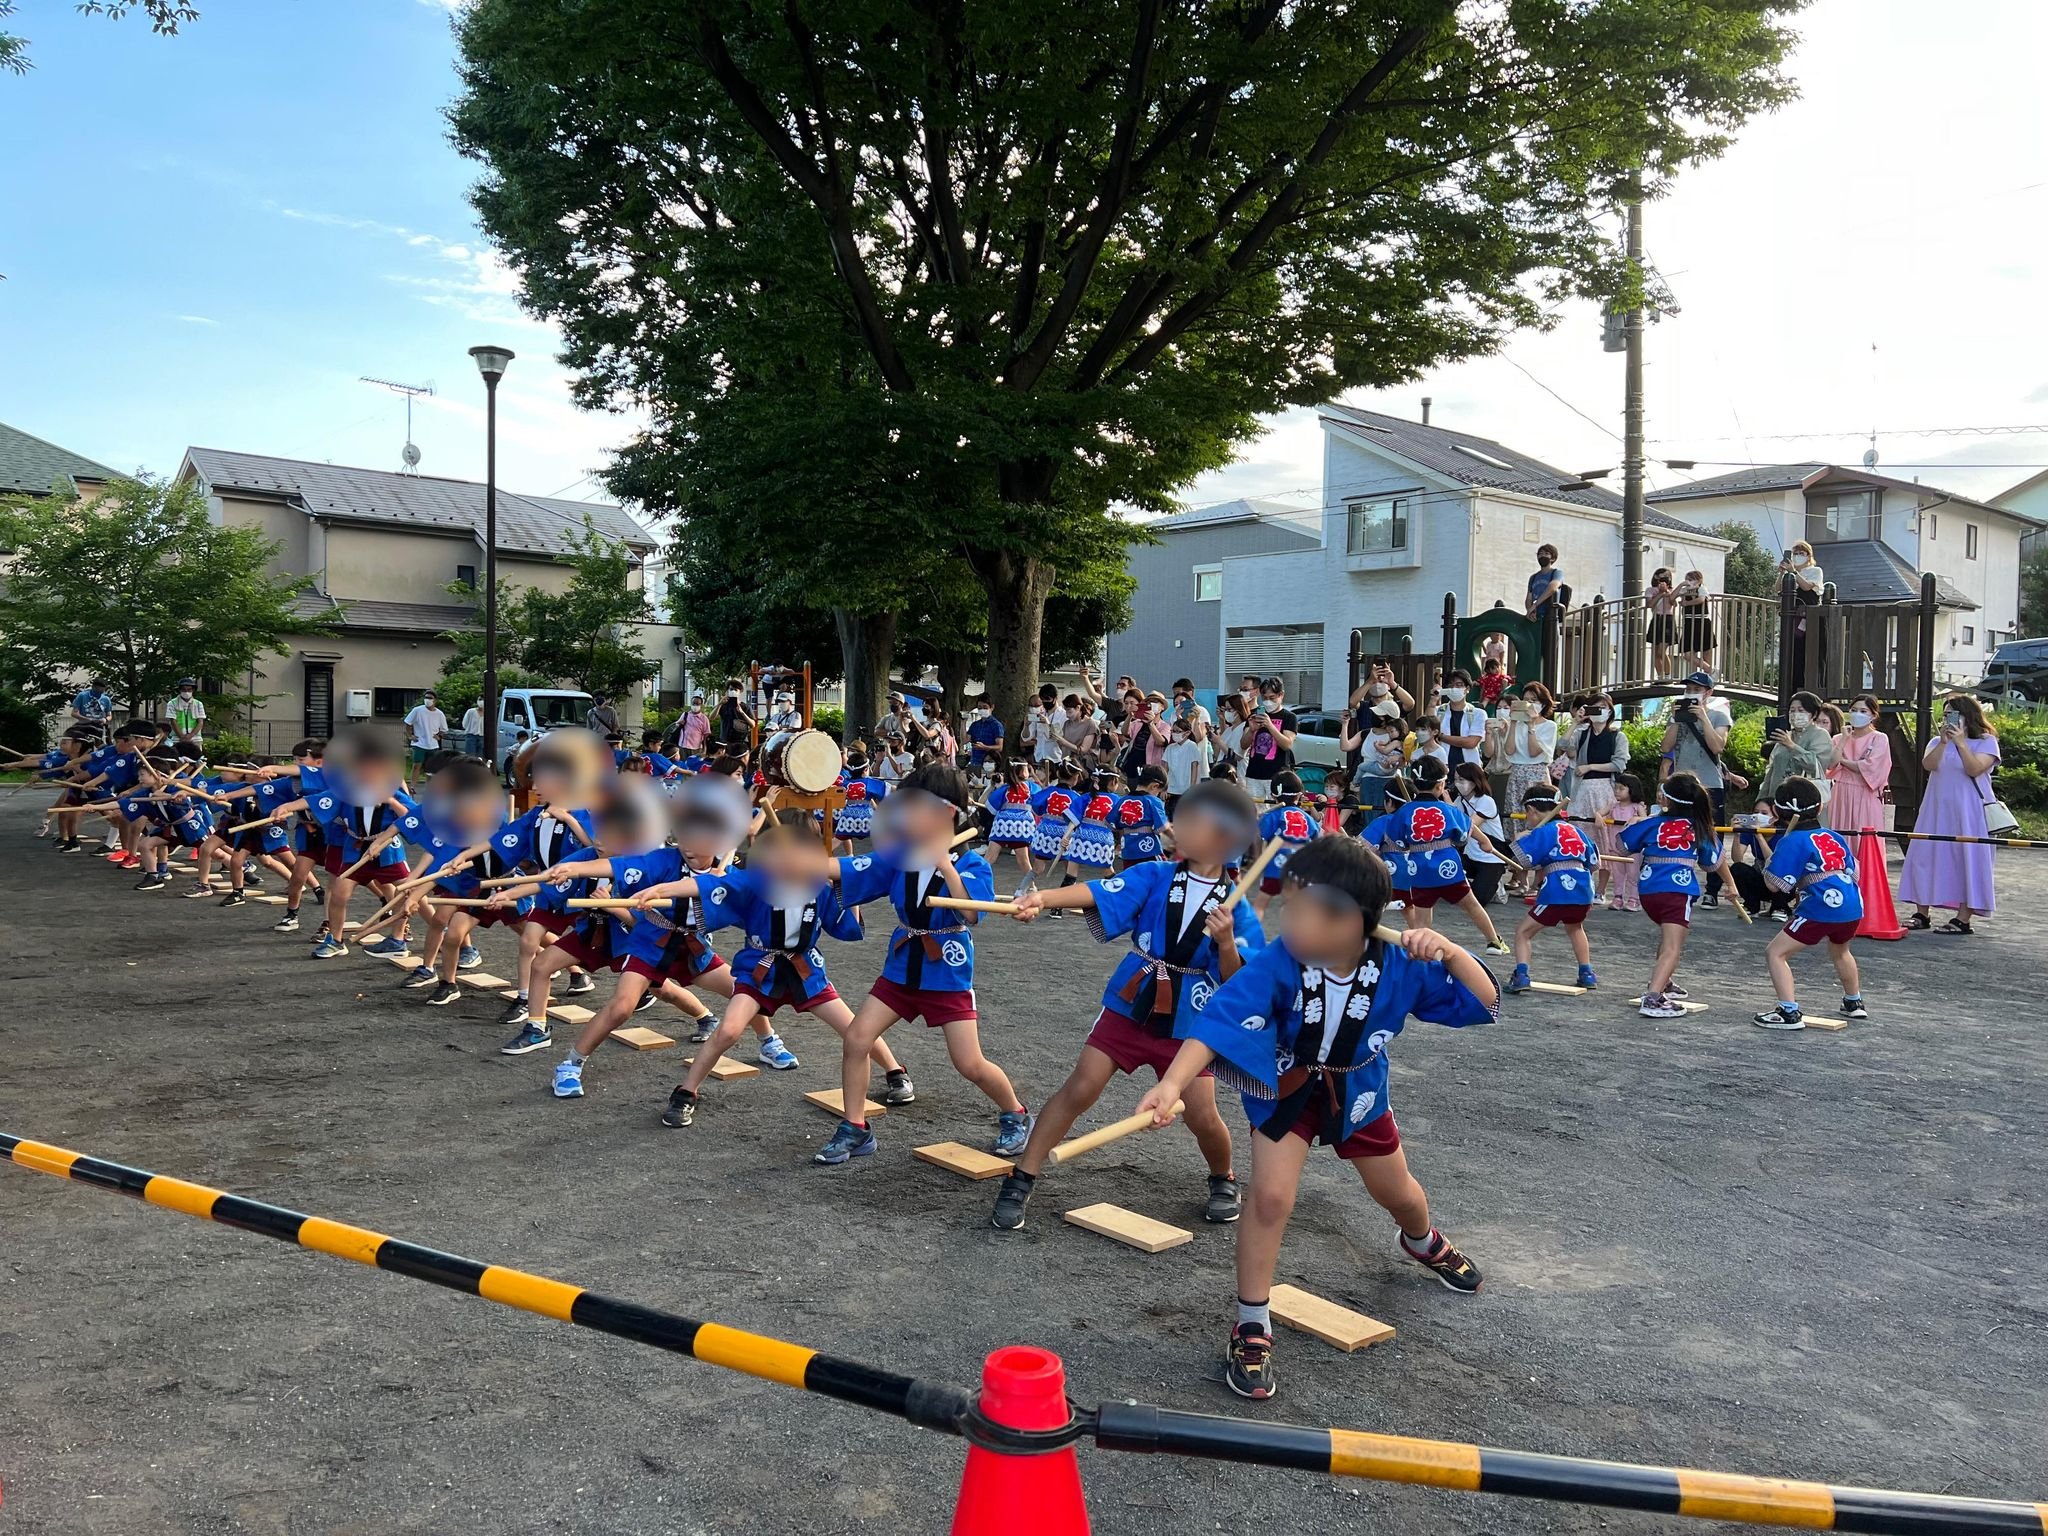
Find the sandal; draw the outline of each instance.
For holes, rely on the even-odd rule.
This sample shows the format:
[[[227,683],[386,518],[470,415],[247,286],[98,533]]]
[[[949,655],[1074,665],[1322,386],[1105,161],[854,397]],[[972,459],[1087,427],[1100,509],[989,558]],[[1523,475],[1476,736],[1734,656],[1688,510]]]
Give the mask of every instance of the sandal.
[[[1927,914],[1916,912],[1909,917],[1904,925],[1908,930],[1925,931],[1932,927],[1931,921]]]
[[[1938,931],[1946,934],[1967,936],[1974,932],[1972,925],[1959,919],[1951,919],[1938,927]]]

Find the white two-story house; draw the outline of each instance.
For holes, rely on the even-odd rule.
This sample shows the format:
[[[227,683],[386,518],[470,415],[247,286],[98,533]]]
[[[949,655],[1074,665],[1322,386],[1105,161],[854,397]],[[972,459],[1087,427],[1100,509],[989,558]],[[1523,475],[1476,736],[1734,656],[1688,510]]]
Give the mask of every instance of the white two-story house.
[[[1936,676],[1974,682],[1999,640],[2011,637],[2018,625],[2021,538],[2046,526],[2042,518],[2013,507],[1999,507],[1931,486],[1888,477],[1865,468],[1805,463],[1748,468],[1652,493],[1650,499],[1661,513],[1696,527],[1737,521],[1753,528],[1766,551],[1777,555],[1802,538],[1812,546],[1824,577],[1844,603],[1905,603],[1917,599],[1923,574],[1934,573],[1942,617],[1935,630]]]
[[[1350,656],[1397,652],[1405,635],[1418,653],[1440,650],[1445,593],[1456,594],[1461,615],[1504,604],[1520,614],[1539,545],[1555,545],[1575,602],[1620,595],[1622,502],[1615,494],[1488,438],[1338,405],[1321,408],[1324,454],[1322,506],[1300,517],[1299,535],[1280,547],[1209,556],[1204,571],[1187,570],[1188,590],[1218,605],[1220,644],[1211,666],[1188,671],[1203,688],[1252,672],[1284,678],[1292,701],[1302,708],[1342,708],[1348,691]],[[1729,543],[1654,511],[1645,511],[1644,564],[1701,569],[1711,590],[1719,590]],[[1151,621],[1152,604],[1141,580],[1133,630]],[[1171,548],[1175,518],[1148,525]],[[1111,640],[1112,667],[1120,647]]]

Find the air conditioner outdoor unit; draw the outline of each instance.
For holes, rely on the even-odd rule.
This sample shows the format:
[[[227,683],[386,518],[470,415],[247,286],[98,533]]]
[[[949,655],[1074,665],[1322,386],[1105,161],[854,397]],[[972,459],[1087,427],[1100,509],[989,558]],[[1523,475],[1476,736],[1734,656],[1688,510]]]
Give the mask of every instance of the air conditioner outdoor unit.
[[[372,692],[368,689],[353,689],[346,691],[345,714],[350,720],[366,720],[372,715]]]

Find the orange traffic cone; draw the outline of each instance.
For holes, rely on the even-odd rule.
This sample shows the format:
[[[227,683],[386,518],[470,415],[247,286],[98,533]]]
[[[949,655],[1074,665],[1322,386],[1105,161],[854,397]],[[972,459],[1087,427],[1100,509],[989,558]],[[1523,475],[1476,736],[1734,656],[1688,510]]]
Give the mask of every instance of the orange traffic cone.
[[[970,1445],[951,1530],[953,1536],[1010,1536],[1027,1525],[1034,1536],[1086,1536],[1090,1530],[1075,1452],[1069,1447],[1044,1455],[1009,1456]],[[987,1418],[1008,1428],[1039,1431],[1057,1429],[1070,1421],[1062,1363],[1057,1355],[1037,1347],[1010,1346],[991,1353],[985,1360],[980,1407]]]
[[[1324,832],[1341,834],[1344,830],[1341,812],[1341,800],[1338,795],[1330,794],[1324,797],[1325,808],[1322,824]]]
[[[1859,887],[1863,903],[1863,915],[1857,930],[1857,937],[1885,941],[1904,939],[1906,931],[1898,920],[1890,888],[1883,841],[1875,832],[1864,832],[1857,853]]]

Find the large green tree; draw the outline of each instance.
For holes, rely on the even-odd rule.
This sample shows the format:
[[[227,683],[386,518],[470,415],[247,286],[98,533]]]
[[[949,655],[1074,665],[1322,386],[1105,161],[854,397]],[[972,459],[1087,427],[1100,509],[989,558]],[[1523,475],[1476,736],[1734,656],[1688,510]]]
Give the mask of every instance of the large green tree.
[[[0,546],[13,555],[0,598],[0,638],[41,703],[59,703],[78,674],[105,678],[130,710],[169,696],[181,676],[217,680],[226,691],[215,698],[243,700],[235,688],[265,653],[288,655],[285,636],[319,627],[293,613],[293,598],[312,587],[312,578],[273,575],[269,567],[279,548],[254,529],[215,525],[196,482],[174,483],[148,476],[114,481],[94,500],[59,495],[0,499]]]
[[[1727,554],[1724,571],[1723,590],[1730,594],[1764,598],[1778,597],[1782,576],[1777,559],[1764,549],[1754,527],[1747,523],[1731,520],[1706,527],[1705,532],[1731,541],[1734,546]]]
[[[1155,510],[1254,432],[1257,413],[1402,381],[1543,320],[1558,294],[1628,287],[1600,218],[1631,174],[1655,194],[1681,166],[1719,152],[1736,126],[1789,91],[1779,72],[1798,0],[1387,0],[1377,7],[1281,0],[624,0],[477,0],[460,21],[464,93],[452,111],[458,145],[488,166],[476,199],[484,224],[524,273],[529,303],[561,324],[591,404],[646,404],[701,419],[727,397],[819,375],[867,420],[889,482],[918,492],[894,537],[912,554],[942,538],[985,587],[987,673],[1001,710],[1014,714],[1037,679],[1045,609],[1063,563],[1120,504]],[[764,333],[736,354],[683,340],[690,328]],[[784,560],[814,563],[801,515]],[[824,433],[817,446],[842,453],[853,438]],[[793,457],[805,439],[786,429],[777,441]]]

